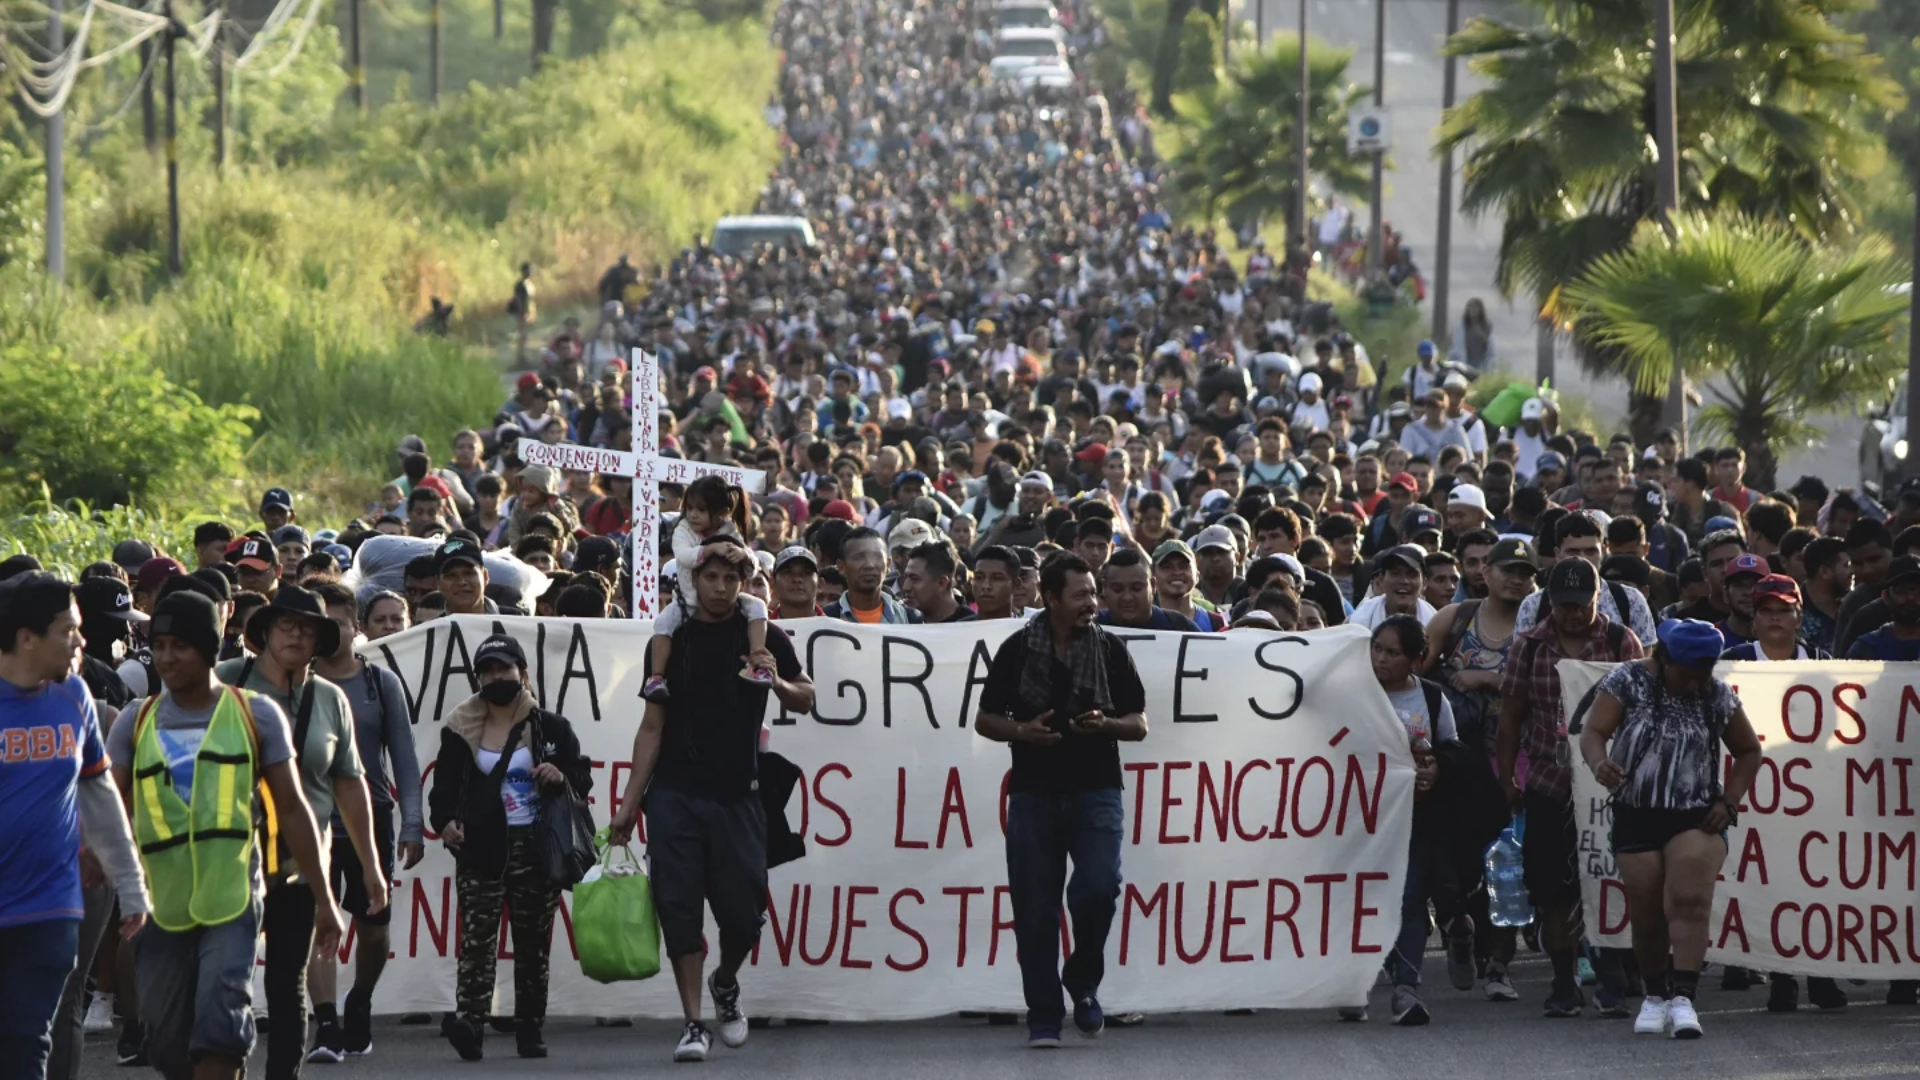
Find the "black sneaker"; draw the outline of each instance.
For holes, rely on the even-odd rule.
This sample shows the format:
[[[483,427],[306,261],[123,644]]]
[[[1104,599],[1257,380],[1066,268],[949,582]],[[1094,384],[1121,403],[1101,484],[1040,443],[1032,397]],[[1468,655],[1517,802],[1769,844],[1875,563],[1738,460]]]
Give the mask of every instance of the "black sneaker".
[[[127,1019],[123,1024],[116,1046],[116,1061],[119,1066],[145,1068],[150,1064],[144,1047],[145,1037],[144,1025],[137,1020]]]
[[[484,1027],[477,1017],[465,1017],[449,1014],[443,1026],[443,1030],[448,1040],[462,1060],[471,1061],[481,1060],[483,1056]]]
[[[344,1003],[341,1026],[344,1038],[343,1046],[346,1056],[365,1056],[371,1052],[371,1012],[370,995],[364,995],[356,989],[349,992]]]
[[[1731,965],[1727,965],[1723,972],[1720,988],[1724,991],[1744,991],[1756,984],[1756,980],[1749,969]]]
[[[1886,1001],[1888,1005],[1903,1006],[1912,1006],[1920,1003],[1920,980],[1895,980],[1890,982]]]
[[[548,1055],[548,1050],[543,1038],[541,1021],[537,1020],[521,1019],[518,1024],[516,1038],[518,1056],[524,1059],[545,1059]]]
[[[1836,980],[1826,977],[1809,977],[1808,982],[1808,999],[1810,1003],[1822,1010],[1833,1011],[1846,1009],[1849,1001],[1847,994],[1839,986]]]
[[[345,1036],[342,1028],[336,1021],[324,1021],[319,1026],[312,1045],[305,1059],[308,1063],[318,1063],[337,1064],[344,1060],[346,1053]]]
[[[1544,1015],[1549,1018],[1579,1018],[1585,1006],[1584,996],[1577,984],[1570,983],[1565,985],[1554,985],[1545,1004]]]
[[[1766,1008],[1769,1013],[1791,1013],[1797,1011],[1799,1000],[1799,987],[1797,979],[1790,975],[1772,974],[1769,981],[1769,994]]]
[[[695,1021],[687,1024],[673,1054],[673,1061],[678,1062],[705,1062],[712,1044],[712,1037],[703,1024]]]

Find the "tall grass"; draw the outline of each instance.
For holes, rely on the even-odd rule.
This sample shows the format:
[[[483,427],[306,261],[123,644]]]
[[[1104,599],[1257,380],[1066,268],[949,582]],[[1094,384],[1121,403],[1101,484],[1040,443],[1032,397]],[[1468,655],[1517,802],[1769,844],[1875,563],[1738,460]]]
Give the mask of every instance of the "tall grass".
[[[0,519],[0,559],[22,552],[34,555],[49,570],[76,581],[81,570],[90,563],[109,559],[114,545],[125,539],[147,540],[159,554],[171,555],[192,567],[192,533],[199,520],[183,513],[169,516],[130,506],[96,510],[81,504],[70,510],[55,507],[43,500],[31,509]]]
[[[47,480],[52,499],[138,500],[157,509],[220,507],[237,517],[273,482],[293,488],[309,520],[360,512],[395,471],[393,447],[410,432],[443,449],[457,428],[487,423],[504,396],[496,357],[510,330],[502,311],[522,260],[535,264],[543,317],[590,293],[602,269],[623,251],[644,263],[688,242],[722,214],[746,208],[778,156],[775,138],[760,116],[777,68],[761,25],[689,25],[586,59],[557,58],[539,78],[448,94],[438,110],[401,101],[364,120],[331,115],[339,42],[330,38],[288,70],[286,86],[250,85],[241,102],[253,126],[236,142],[251,154],[217,178],[208,166],[207,134],[189,123],[181,133],[185,275],[167,274],[165,192],[133,126],[70,157],[69,253],[73,290],[42,289],[31,244],[0,248],[0,342],[12,347],[7,363],[29,365],[86,393],[110,357],[163,383],[141,385],[147,413],[166,413],[168,399],[245,426],[205,436],[197,454],[144,454],[122,437],[77,486],[61,471],[0,470],[0,507],[27,505]],[[85,408],[0,416],[0,443],[79,446],[101,427],[148,431]],[[453,339],[416,336],[410,328],[434,296],[457,305]],[[33,220],[39,194],[27,183],[0,183],[0,222]],[[192,117],[207,103],[204,81],[185,78],[181,115]],[[297,135],[273,141],[276,123]],[[300,102],[305,87],[322,100]]]

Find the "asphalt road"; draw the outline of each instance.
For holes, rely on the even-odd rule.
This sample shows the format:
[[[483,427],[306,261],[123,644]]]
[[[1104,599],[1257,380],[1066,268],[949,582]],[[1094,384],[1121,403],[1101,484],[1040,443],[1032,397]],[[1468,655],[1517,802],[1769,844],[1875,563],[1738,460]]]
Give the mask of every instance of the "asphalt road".
[[[1440,123],[1444,64],[1439,51],[1446,35],[1446,0],[1386,0],[1385,101],[1392,113],[1393,147],[1383,203],[1384,219],[1405,235],[1423,269],[1433,273],[1439,214],[1438,197],[1440,162],[1428,151]],[[1532,297],[1521,295],[1508,302],[1493,285],[1501,224],[1497,215],[1475,220],[1454,212],[1449,302],[1454,321],[1467,300],[1478,296],[1488,307],[1501,366],[1529,377],[1537,370]],[[1309,34],[1355,50],[1349,70],[1354,81],[1371,85],[1375,53],[1375,4],[1370,0],[1311,0]],[[1858,483],[1858,448],[1863,416],[1814,418],[1830,435],[1821,445],[1788,453],[1779,472],[1783,486],[1805,472],[1819,475],[1835,486]],[[1588,401],[1602,423],[1613,424],[1625,415],[1627,386],[1619,379],[1593,379],[1583,372],[1564,340],[1557,349],[1555,385]],[[1265,5],[1266,32],[1297,27],[1298,0],[1240,0],[1236,7],[1251,22],[1257,2]],[[1461,0],[1461,22],[1479,14],[1514,19],[1526,11],[1502,0]],[[1463,100],[1485,84],[1462,63],[1459,67],[1457,97]],[[1356,205],[1354,212],[1363,226],[1368,221],[1368,208]],[[1458,199],[1457,155],[1455,195]]]
[[[1251,1016],[1184,1014],[1151,1016],[1143,1027],[1111,1031],[1094,1043],[1071,1038],[1060,1052],[1026,1051],[1022,1029],[957,1018],[893,1024],[845,1024],[755,1031],[742,1050],[715,1049],[705,1074],[828,1080],[899,1080],[985,1080],[997,1077],[1077,1078],[1273,1077],[1402,1080],[1410,1076],[1515,1078],[1673,1076],[1746,1079],[1920,1077],[1920,1010],[1884,1006],[1884,983],[1848,988],[1858,1003],[1843,1013],[1821,1014],[1806,1008],[1791,1016],[1764,1013],[1765,990],[1722,992],[1711,974],[1699,1002],[1707,1037],[1691,1043],[1632,1034],[1628,1020],[1545,1020],[1536,1005],[1546,996],[1546,965],[1526,958],[1514,968],[1521,1003],[1497,1005],[1443,986],[1428,994],[1435,1021],[1423,1029],[1397,1029],[1383,1022],[1386,991],[1374,991],[1375,1021],[1360,1025],[1340,1024],[1327,1012],[1262,1013]],[[549,1020],[550,1059],[525,1063],[514,1057],[512,1036],[489,1035],[487,1062],[474,1067],[458,1061],[435,1027],[401,1027],[393,1017],[376,1018],[374,1054],[339,1065],[308,1065],[309,1080],[434,1080],[504,1069],[526,1076],[627,1077],[668,1070],[677,1027],[656,1021],[616,1030],[575,1018]],[[143,1074],[113,1067],[110,1038],[89,1041],[82,1074],[90,1080]],[[1442,971],[1438,954],[1428,958],[1430,974]],[[257,1052],[249,1071],[265,1067]],[[752,1012],[751,981],[743,1004]]]

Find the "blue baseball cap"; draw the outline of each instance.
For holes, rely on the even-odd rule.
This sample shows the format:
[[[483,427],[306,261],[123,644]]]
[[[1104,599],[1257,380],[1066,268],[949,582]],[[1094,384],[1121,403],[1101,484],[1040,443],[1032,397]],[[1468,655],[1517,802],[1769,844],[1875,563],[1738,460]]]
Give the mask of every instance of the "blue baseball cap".
[[[1657,629],[1658,642],[1664,647],[1667,657],[1675,663],[1689,667],[1711,667],[1725,649],[1725,642],[1720,630],[1710,623],[1692,619],[1669,619],[1660,623]]]
[[[1429,340],[1423,340],[1418,343],[1417,348],[1418,356],[1424,359],[1433,357],[1436,353],[1436,347],[1433,341]]]
[[[1733,518],[1722,515],[1717,515],[1707,520],[1704,525],[1705,533],[1710,534],[1722,531],[1729,531],[1740,532],[1739,523]]]

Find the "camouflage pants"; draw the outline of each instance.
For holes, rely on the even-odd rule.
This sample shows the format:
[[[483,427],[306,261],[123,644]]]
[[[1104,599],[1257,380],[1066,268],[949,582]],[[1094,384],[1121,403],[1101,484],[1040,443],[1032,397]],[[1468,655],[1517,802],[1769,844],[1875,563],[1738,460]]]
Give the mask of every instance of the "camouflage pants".
[[[455,878],[461,917],[461,934],[457,968],[457,1008],[462,1016],[484,1018],[492,1011],[500,928],[504,908],[511,926],[516,1018],[543,1020],[548,996],[550,939],[560,890],[535,863],[532,827],[510,827],[507,868],[498,880],[460,867]]]

